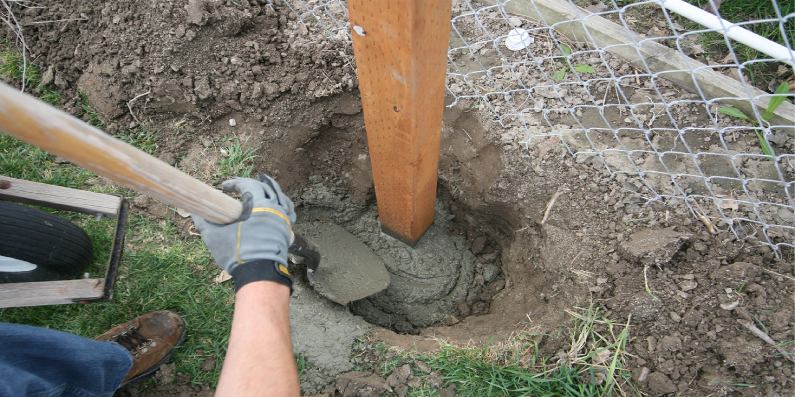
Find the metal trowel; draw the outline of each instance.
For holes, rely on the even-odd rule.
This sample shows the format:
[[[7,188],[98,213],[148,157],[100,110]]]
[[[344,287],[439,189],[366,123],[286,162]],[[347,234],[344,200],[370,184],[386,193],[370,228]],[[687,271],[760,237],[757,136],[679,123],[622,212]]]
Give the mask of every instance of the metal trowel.
[[[307,266],[307,273],[310,284],[319,294],[334,302],[345,305],[349,302],[364,298],[385,289],[389,284],[390,278],[384,263],[370,248],[340,226],[317,222],[294,224],[295,238],[294,243],[290,246],[289,253],[304,258]]]

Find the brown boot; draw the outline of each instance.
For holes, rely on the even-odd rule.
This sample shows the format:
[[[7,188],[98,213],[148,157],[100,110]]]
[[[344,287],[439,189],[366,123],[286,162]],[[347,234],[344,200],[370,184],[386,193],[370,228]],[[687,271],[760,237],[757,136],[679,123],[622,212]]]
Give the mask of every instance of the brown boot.
[[[172,356],[174,348],[182,342],[184,338],[185,323],[179,314],[171,311],[156,311],[138,317],[132,320],[117,326],[96,338],[96,340],[116,342],[129,350],[133,357],[133,365],[129,372],[122,382],[120,387],[132,381],[140,379],[153,373]]]

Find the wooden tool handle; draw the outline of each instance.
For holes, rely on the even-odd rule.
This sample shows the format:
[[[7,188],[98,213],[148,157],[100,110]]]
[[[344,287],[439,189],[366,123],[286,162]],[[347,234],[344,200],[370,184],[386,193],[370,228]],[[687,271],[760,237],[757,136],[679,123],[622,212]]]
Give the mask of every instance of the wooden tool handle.
[[[17,138],[59,156],[146,195],[214,222],[226,224],[238,219],[242,210],[240,202],[182,172],[166,163],[71,116],[7,85],[0,83],[0,129]]]

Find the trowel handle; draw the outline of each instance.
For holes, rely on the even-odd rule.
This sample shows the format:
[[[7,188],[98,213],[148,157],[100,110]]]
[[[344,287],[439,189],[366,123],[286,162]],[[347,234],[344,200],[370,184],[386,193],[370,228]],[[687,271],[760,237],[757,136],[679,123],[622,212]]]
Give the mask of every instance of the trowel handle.
[[[7,85],[0,83],[0,129],[17,138],[63,158],[139,192],[217,223],[228,224],[238,219],[242,211],[240,202],[148,154],[118,139],[114,138],[78,119]]]
[[[288,253],[291,254],[303,257],[306,261],[308,271],[313,272],[318,268],[321,260],[321,255],[317,247],[312,243],[308,241],[302,236],[294,233],[294,240],[292,244],[288,249]]]

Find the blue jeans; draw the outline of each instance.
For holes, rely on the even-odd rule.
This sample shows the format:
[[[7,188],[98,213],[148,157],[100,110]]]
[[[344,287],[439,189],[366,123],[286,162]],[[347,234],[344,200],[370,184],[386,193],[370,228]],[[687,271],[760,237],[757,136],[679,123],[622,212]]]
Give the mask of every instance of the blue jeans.
[[[0,397],[34,396],[38,397],[65,396],[93,397],[98,396],[112,396],[132,366],[133,361],[132,355],[121,345],[111,342],[101,342],[67,333],[44,328],[15,324],[0,323]]]

